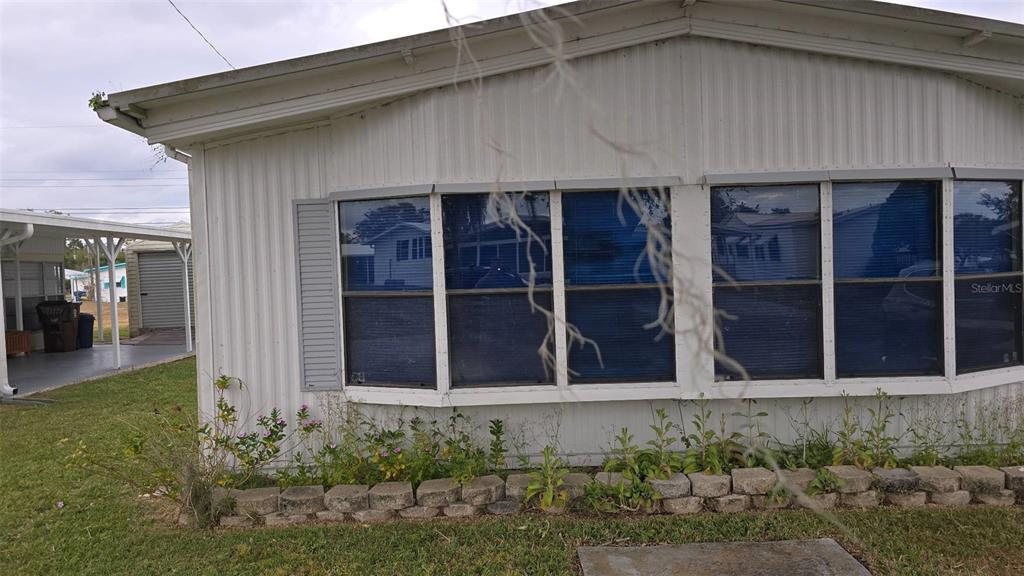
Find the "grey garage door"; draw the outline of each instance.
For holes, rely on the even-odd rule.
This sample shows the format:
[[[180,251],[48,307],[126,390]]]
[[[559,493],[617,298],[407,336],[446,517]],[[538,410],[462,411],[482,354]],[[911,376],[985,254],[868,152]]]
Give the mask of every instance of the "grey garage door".
[[[176,252],[140,252],[138,256],[139,266],[139,276],[143,329],[182,327],[184,314],[182,271],[181,261]],[[190,290],[192,324],[194,325],[195,306],[194,301],[194,290]],[[190,282],[194,286],[192,279],[192,266],[190,261],[189,266]]]

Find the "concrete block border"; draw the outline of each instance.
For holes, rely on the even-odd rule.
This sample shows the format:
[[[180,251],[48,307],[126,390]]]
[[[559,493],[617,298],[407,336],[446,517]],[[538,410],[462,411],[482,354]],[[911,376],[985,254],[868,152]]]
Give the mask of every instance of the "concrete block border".
[[[776,472],[762,468],[734,469],[729,475],[676,474],[665,480],[650,480],[658,501],[643,511],[649,514],[686,515],[708,512],[724,513],[791,508],[820,509],[860,509],[887,506],[908,508],[1024,505],[1024,465],[997,469],[984,466],[959,466],[953,469],[940,466],[863,470],[846,467],[828,467],[841,480],[837,493],[813,494],[791,493],[787,490],[806,490],[814,471],[804,470]],[[485,515],[502,516],[520,514],[529,506],[523,502],[529,475],[514,472],[505,479],[493,474],[475,479],[463,485],[450,478],[427,480],[415,488],[408,482],[387,482],[374,485],[338,485],[326,490],[321,486],[296,486],[281,490],[275,487],[240,490],[217,489],[214,500],[231,499],[231,511],[220,518],[220,526],[229,529],[291,526],[314,522],[327,523],[352,522],[367,524],[402,520],[427,521],[437,518],[464,518]],[[566,488],[572,500],[581,500],[587,482],[610,483],[618,479],[615,475],[602,472],[592,475],[574,471]]]

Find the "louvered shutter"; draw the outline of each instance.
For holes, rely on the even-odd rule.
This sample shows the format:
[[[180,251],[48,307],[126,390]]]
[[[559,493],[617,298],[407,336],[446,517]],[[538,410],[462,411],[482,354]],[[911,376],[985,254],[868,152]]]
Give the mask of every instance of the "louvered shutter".
[[[294,211],[298,308],[300,372],[303,388],[310,390],[341,389],[341,330],[339,318],[338,260],[333,207],[330,201],[296,201]]]

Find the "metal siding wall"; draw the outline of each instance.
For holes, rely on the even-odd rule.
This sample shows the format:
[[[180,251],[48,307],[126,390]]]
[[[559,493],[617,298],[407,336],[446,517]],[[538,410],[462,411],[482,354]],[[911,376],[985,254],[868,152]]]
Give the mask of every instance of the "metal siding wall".
[[[706,172],[743,172],[965,164],[1016,166],[1024,165],[1024,122],[1020,102],[1005,94],[947,74],[892,65],[737,43],[700,39],[704,109],[703,126]]]
[[[683,140],[683,84],[697,67],[692,43],[675,40],[638,46],[585,58],[573,63],[581,93],[556,78],[549,79],[547,69],[524,71],[485,79],[480,90],[469,84],[435,89],[365,111],[334,119],[334,155],[338,160],[338,169],[329,175],[330,189],[421,183],[544,179],[555,175],[577,177],[617,177],[623,175],[695,174],[696,166],[687,166]],[[631,152],[621,156],[594,134],[627,146]]]
[[[301,403],[298,376],[297,314],[295,284],[295,255],[292,220],[292,200],[324,197],[319,127],[208,148],[205,152],[206,207],[208,257],[209,281],[211,335],[209,374],[206,381],[200,375],[200,386],[209,386],[209,380],[223,374],[240,378],[247,386],[244,407],[252,416],[280,406],[287,414]],[[212,413],[212,396],[202,396],[206,413]],[[235,391],[232,399],[242,400]]]
[[[446,182],[598,177],[660,173],[680,175],[692,183],[705,171],[781,170],[958,163],[1019,165],[1024,142],[1020,104],[1001,94],[940,73],[718,41],[679,39],[588,57],[574,63],[578,78],[601,112],[592,118],[603,133],[648,152],[621,159],[590,132],[590,116],[569,87],[559,94],[557,81],[545,82],[547,70],[524,71],[485,80],[481,98],[468,86],[435,89],[356,114],[335,118],[331,125],[207,147],[202,156],[202,214],[194,218],[208,234],[197,242],[197,269],[208,270],[209,314],[210,343],[200,345],[201,386],[222,373],[240,378],[248,384],[246,398],[233,397],[250,416],[278,407],[289,416],[304,402],[313,407],[341,398],[340,394],[302,392],[299,381],[292,200],[321,198],[338,189]],[[480,424],[498,416],[533,434],[526,444],[532,452],[547,442],[546,431],[558,429],[563,450],[589,454],[606,447],[615,429],[627,425],[641,440],[647,436],[652,404],[645,401],[462,408]],[[800,409],[799,399],[759,401],[770,414],[763,429],[786,440],[793,436],[788,414]],[[1022,383],[962,395],[969,404],[1024,394]],[[834,423],[841,415],[842,399],[822,397],[812,404],[815,419]],[[905,415],[921,412],[931,396],[902,400]],[[487,143],[491,138],[511,153],[505,165]],[[382,417],[412,408],[374,407],[368,409]],[[204,412],[212,412],[213,394],[204,389],[200,395]],[[715,401],[714,409],[733,412],[737,405]],[[664,402],[673,414],[680,419],[673,402]],[[687,425],[693,411],[684,411]]]

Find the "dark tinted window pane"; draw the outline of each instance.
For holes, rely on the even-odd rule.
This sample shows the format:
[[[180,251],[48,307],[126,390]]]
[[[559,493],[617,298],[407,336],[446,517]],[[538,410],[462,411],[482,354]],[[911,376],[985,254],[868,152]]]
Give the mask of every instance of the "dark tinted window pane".
[[[717,274],[719,269],[736,281],[804,279],[819,278],[820,214],[818,185],[790,186],[722,187],[713,189],[711,203],[713,262],[716,268],[716,281],[724,279]]]
[[[1020,364],[1022,359],[1022,281],[1019,276],[1015,278],[966,279],[957,281],[955,295],[957,366],[957,372],[967,372]]]
[[[670,230],[669,198],[668,191],[633,192],[644,218],[627,201],[620,201],[620,191],[607,191],[563,194],[564,244],[565,278],[568,285],[651,283],[656,281],[651,269],[646,250],[648,233],[646,222],[662,222],[666,231]]]
[[[1021,191],[1016,183],[989,181],[955,181],[954,238],[955,270],[957,274],[980,274],[1006,272],[1021,270],[1021,249],[1020,244],[1021,228]]]
[[[483,384],[507,384],[511,383],[536,384],[553,382],[553,374],[545,372],[544,364],[538,351],[548,336],[548,316],[532,311],[526,293],[515,294],[453,295],[448,298],[451,379],[453,386]],[[547,311],[552,309],[552,295],[548,292],[534,294],[535,303]],[[553,340],[548,339],[548,350],[553,354]]]
[[[937,217],[939,201],[939,184],[934,182],[879,182],[875,183],[838,183],[833,185],[834,227],[834,269],[836,278],[896,278],[909,275],[922,266],[936,271],[938,250]]]
[[[429,249],[430,239],[429,199],[425,197],[343,202],[339,206],[344,291],[417,290],[432,290],[432,260]]]
[[[529,283],[530,259],[532,255],[536,279],[535,286],[549,286],[551,282],[550,247],[550,209],[548,193],[510,193],[500,202],[489,194],[452,195],[442,198],[446,284],[448,289],[474,289],[524,287]],[[513,207],[518,218],[533,234],[513,228],[510,213]]]
[[[647,329],[645,325],[657,320],[661,296],[659,288],[647,289],[576,291],[566,293],[568,321],[577,327],[583,335],[597,342],[603,362],[603,368],[592,345],[581,348],[576,344],[569,352],[570,382],[605,381],[666,381],[674,379],[674,348],[672,335],[662,333],[658,327]]]
[[[837,372],[839,376],[918,375],[936,375],[942,373],[942,312],[941,305],[942,291],[940,282],[919,283],[835,284],[835,296]]]
[[[348,385],[402,385],[434,387],[436,378],[433,311],[433,297],[350,297],[344,299],[345,343],[347,381]]]
[[[742,286],[717,286],[714,291],[714,307],[728,313],[734,319],[722,319],[721,326],[725,354],[742,365],[752,379],[789,378],[822,378],[821,324],[820,320],[821,304],[820,288],[817,284],[764,287]],[[737,379],[742,375],[723,365],[717,365],[716,374],[725,379]]]

